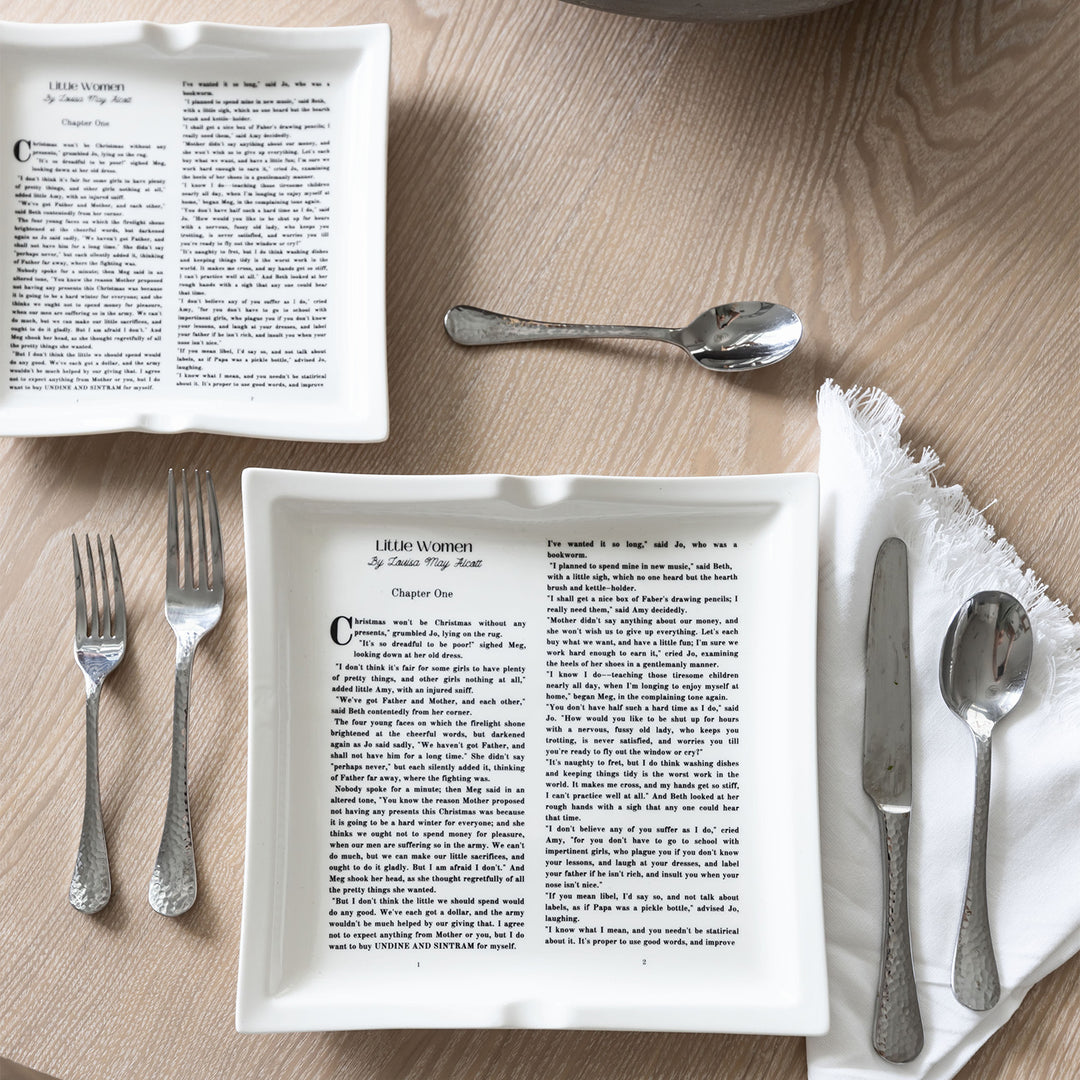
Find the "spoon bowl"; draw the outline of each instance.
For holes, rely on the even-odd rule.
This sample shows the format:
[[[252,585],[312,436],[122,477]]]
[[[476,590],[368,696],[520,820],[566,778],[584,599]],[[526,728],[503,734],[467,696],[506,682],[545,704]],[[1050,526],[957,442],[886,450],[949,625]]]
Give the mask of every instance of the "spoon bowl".
[[[587,338],[616,338],[656,340],[676,345],[700,365],[712,371],[737,372],[753,370],[777,363],[793,350],[802,337],[802,324],[797,314],[783,305],[761,301],[741,301],[710,308],[683,329],[626,325],[577,324],[528,320],[462,305],[450,309],[444,318],[445,330],[455,342],[464,345],[485,345]]]
[[[1029,673],[1032,653],[1032,633],[1029,619],[1023,606],[1009,594],[991,591],[978,593],[967,601],[956,614],[943,642],[939,676],[943,696],[952,711],[976,730],[989,736],[992,727],[1014,708],[1023,693]]]
[[[801,340],[802,324],[795,312],[781,305],[768,302],[740,302],[713,308],[703,313],[680,331],[678,344],[701,366],[714,371],[742,371],[756,369],[774,364],[789,354]]]
[[[956,999],[969,1008],[982,1011],[993,1007],[1000,997],[1000,986],[991,934],[986,893],[986,860],[991,768],[991,737],[994,726],[1016,706],[1024,690],[1031,665],[1033,637],[1030,621],[1021,603],[1005,592],[980,592],[965,602],[954,617],[943,641],[939,672],[941,692],[951,710],[967,724],[974,738],[976,757],[975,801],[968,878],[964,908],[956,943],[952,983]]]

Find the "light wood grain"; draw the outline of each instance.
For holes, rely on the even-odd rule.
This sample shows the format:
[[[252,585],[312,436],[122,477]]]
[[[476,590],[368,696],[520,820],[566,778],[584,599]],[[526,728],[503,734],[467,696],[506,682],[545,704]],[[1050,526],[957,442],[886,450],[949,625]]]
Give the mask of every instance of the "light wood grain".
[[[884,387],[908,412],[905,436],[942,454],[942,481],[960,483],[1061,599],[1080,610],[1080,394],[1075,375],[1080,247],[1078,7],[1063,0],[863,0],[814,16],[754,25],[702,26],[623,19],[546,0],[315,0],[268,3],[251,0],[6,0],[0,17],[34,22],[136,18],[311,25],[387,21],[393,29],[387,265],[391,438],[379,446],[296,444],[195,435],[0,440],[0,605],[9,656],[0,673],[0,1054],[63,1080],[145,1076],[389,1080],[782,1080],[806,1075],[802,1039],[565,1032],[399,1032],[237,1036],[233,1023],[243,856],[246,764],[246,608],[239,473],[248,465],[336,471],[698,474],[813,469],[816,459],[815,391],[824,379]],[[163,480],[169,465],[212,467],[222,509],[230,593],[223,620],[196,660],[190,793],[201,881],[197,908],[179,921],[155,916],[144,899],[166,798],[173,640],[162,616]],[[756,375],[720,378],[657,346],[592,343],[463,350],[444,336],[441,313],[459,301],[542,318],[680,323],[716,301],[753,298],[787,302],[804,316],[808,336],[789,362]],[[109,909],[89,920],[66,903],[81,814],[81,682],[71,658],[70,532],[114,532],[123,561],[133,635],[129,658],[106,686],[102,706],[102,784],[115,887]],[[1017,1015],[962,1071],[963,1080],[1080,1075],[1080,960],[1074,959],[1034,988]],[[1062,867],[1062,888],[1077,888],[1077,868]]]

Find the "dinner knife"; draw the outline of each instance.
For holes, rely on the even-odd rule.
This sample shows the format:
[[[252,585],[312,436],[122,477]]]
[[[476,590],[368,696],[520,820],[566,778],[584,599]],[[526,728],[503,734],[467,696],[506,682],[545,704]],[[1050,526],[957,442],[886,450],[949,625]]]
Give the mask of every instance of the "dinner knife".
[[[912,808],[911,713],[907,548],[901,539],[894,537],[885,540],[877,552],[872,581],[866,641],[863,758],[863,788],[878,808],[883,854],[883,925],[880,968],[872,1035],[874,1050],[888,1062],[912,1061],[923,1048],[923,1031],[912,962],[907,897],[907,859],[909,822]]]

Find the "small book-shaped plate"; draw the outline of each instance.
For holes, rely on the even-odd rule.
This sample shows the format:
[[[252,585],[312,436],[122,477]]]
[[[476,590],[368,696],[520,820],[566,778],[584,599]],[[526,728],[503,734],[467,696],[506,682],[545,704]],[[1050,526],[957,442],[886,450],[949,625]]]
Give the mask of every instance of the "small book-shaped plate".
[[[388,432],[384,279],[386,157],[390,37],[387,25],[302,29],[124,22],[83,25],[0,24],[0,240],[0,434],[31,436],[129,430],[168,432],[193,430],[270,438],[351,442],[382,440]]]
[[[816,789],[817,478],[809,475],[685,478],[345,475],[249,470],[243,476],[250,637],[247,839],[236,1026],[246,1031],[445,1027],[574,1028],[801,1034],[822,1033],[828,1023]]]

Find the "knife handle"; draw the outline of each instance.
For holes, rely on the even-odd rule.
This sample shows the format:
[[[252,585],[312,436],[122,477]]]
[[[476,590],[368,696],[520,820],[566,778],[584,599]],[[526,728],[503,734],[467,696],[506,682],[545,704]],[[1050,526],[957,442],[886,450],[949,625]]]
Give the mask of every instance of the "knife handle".
[[[884,878],[884,912],[880,972],[873,1028],[873,1045],[876,1052],[887,1061],[900,1063],[912,1060],[922,1051],[923,1031],[912,961],[907,898],[907,866],[909,813],[878,810],[882,843]]]

